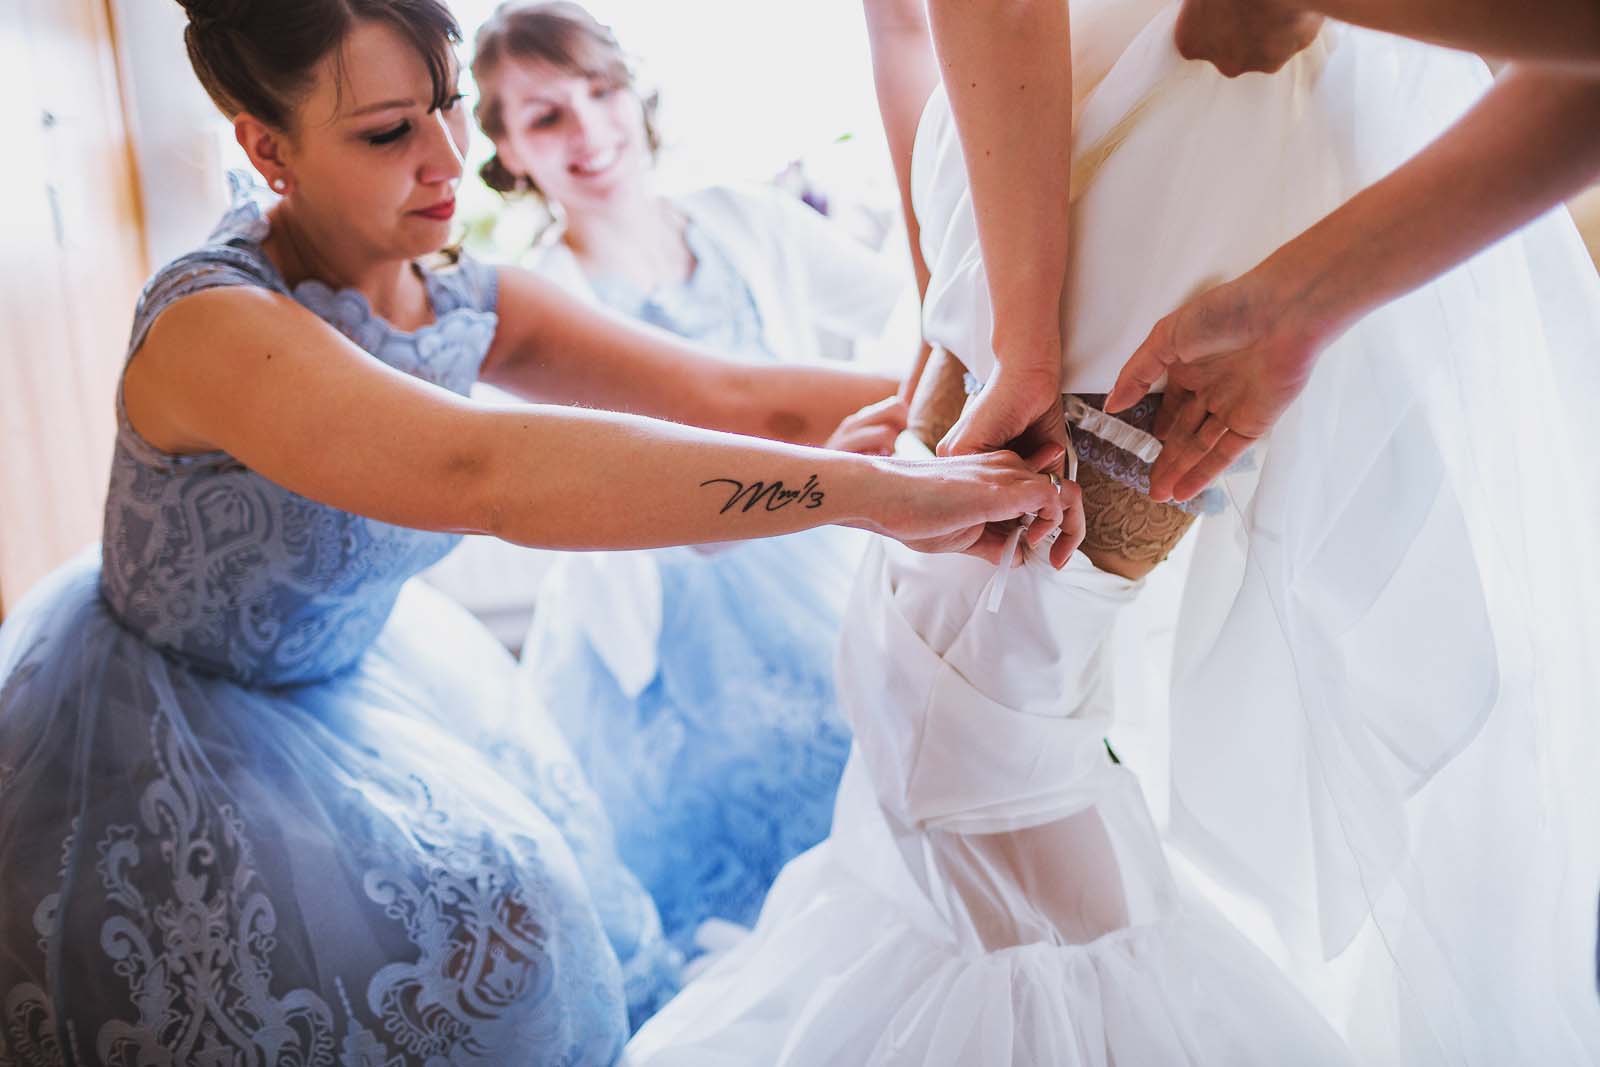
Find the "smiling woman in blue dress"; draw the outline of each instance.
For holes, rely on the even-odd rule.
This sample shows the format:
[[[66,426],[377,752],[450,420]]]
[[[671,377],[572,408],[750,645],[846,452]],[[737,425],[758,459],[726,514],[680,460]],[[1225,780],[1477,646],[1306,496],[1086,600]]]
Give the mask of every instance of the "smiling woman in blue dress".
[[[702,923],[710,919],[750,924],[783,863],[826,837],[850,736],[835,704],[833,657],[841,615],[864,543],[854,531],[829,529],[736,546],[566,557],[542,585],[523,660],[533,691],[556,717],[612,818],[621,855],[655,897],[669,938],[692,956]],[[483,177],[507,196],[537,195],[557,221],[522,262],[586,301],[712,347],[752,366],[819,360],[818,331],[845,337],[875,336],[911,282],[910,275],[792,196],[770,188],[712,187],[684,196],[663,195],[655,182],[655,99],[643,99],[614,35],[575,3],[510,0],[477,33],[473,72],[481,94],[476,116],[497,149]],[[887,453],[905,418],[905,407],[892,399],[854,421],[830,445]]]
[[[881,383],[808,368],[744,368],[590,310],[528,273],[435,254],[446,241],[466,130],[451,47],[457,27],[438,0],[187,0],[190,59],[257,169],[282,198],[266,209],[241,200],[202,247],[158,271],[139,301],[117,404],[118,428],[102,548],[60,569],[24,598],[0,632],[0,1063],[612,1063],[635,1018],[677,981],[650,902],[616,861],[604,818],[561,749],[513,699],[512,664],[476,622],[405,580],[474,531],[550,548],[632,548],[766,536],[837,522],[993,556],[996,541],[983,524],[1037,510],[1059,520],[1062,497],[1036,469],[1053,455],[913,464],[811,448]],[[481,405],[463,396],[480,375],[538,403]]]

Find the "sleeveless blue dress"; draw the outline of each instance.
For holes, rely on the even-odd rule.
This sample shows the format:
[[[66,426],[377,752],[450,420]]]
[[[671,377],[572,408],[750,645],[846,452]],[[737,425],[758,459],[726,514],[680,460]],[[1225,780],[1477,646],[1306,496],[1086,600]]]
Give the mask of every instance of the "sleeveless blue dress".
[[[646,893],[617,859],[608,821],[554,727],[519,698],[511,658],[464,610],[407,578],[450,551],[458,537],[393,526],[319,504],[280,487],[223,453],[177,456],[154,449],[130,427],[118,393],[119,424],[102,544],[47,577],[0,627],[0,1064],[603,1065],[615,1060],[630,1029],[676,988],[679,964]],[[290,291],[260,249],[268,221],[248,200],[232,209],[206,245],[157,273],[140,299],[129,354],[165,306],[210,286],[254,285],[289,294],[385,364],[461,394],[473,383],[496,328],[494,270],[469,259],[423,275],[437,321],[409,335],[377,318],[360,295],[305,281]]]
[[[773,880],[789,860],[826,838],[851,739],[834,691],[834,656],[842,613],[868,535],[836,526],[720,547],[708,553],[688,547],[649,553],[660,579],[660,632],[653,648],[637,650],[636,661],[654,663],[643,686],[618,674],[575,617],[637,611],[636,590],[614,598],[618,581],[597,587],[574,576],[606,562],[591,555],[568,565],[543,586],[522,660],[534,691],[556,718],[610,816],[621,856],[652,894],[668,937],[689,958],[707,947],[708,919],[753,926]],[[759,310],[743,277],[692,219],[685,234],[697,264],[687,281],[645,293],[619,279],[596,279],[594,292],[608,307],[747,362],[772,363]]]

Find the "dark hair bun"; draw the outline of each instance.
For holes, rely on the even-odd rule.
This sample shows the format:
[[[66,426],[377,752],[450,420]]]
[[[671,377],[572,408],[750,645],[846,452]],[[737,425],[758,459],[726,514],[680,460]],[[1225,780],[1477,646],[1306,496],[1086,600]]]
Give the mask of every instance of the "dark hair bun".
[[[177,0],[188,16],[191,25],[196,29],[202,31],[221,26],[236,24],[246,12],[250,0]]]

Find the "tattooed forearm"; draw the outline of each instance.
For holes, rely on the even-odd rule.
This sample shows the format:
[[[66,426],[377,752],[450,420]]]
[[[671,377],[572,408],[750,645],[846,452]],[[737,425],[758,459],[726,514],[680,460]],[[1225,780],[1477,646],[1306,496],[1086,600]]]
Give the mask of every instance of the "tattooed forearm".
[[[721,487],[730,494],[718,513],[723,515],[737,508],[740,513],[746,513],[759,506],[768,512],[777,511],[796,503],[807,510],[821,507],[825,498],[816,474],[812,474],[801,487],[790,489],[782,480],[745,482],[730,478],[717,478],[700,483],[702,488]]]

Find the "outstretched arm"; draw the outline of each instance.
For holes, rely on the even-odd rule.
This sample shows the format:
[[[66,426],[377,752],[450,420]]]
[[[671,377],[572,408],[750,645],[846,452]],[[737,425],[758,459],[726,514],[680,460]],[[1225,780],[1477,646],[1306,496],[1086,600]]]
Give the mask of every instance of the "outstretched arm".
[[[1554,68],[1511,68],[1469,113],[1413,159],[1350,201],[1243,276],[1196,298],[1159,322],[1121,372],[1106,408],[1120,411],[1145,394],[1163,372],[1169,377],[1159,433],[1166,442],[1150,478],[1153,499],[1188,499],[1200,491],[1272,425],[1301,390],[1319,353],[1348,327],[1372,310],[1420,286],[1574,194],[1600,173],[1600,77]]]
[[[1066,275],[1072,123],[1070,40],[1067,0],[928,0],[932,32],[967,167],[995,320],[993,346],[999,369],[940,447],[950,453],[978,452],[1018,440],[1031,444],[1065,440],[1060,398],[1060,303]]]
[[[966,549],[996,559],[1001,541],[985,525],[1037,510],[1052,523],[1061,521],[1063,497],[1042,477],[1022,462],[1011,454],[921,464],[801,447],[607,412],[543,405],[484,406],[382,364],[284,295],[235,286],[201,292],[177,301],[161,314],[129,366],[125,394],[130,418],[143,437],[170,453],[223,450],[260,475],[313,500],[393,524],[425,529],[486,533],[526,545],[567,549],[634,548],[769,536],[831,523],[859,526],[938,550]]]
[[[1498,0],[1275,0],[1285,6],[1304,11],[1313,11],[1348,23],[1496,57],[1551,63],[1572,63],[1592,69],[1600,65],[1600,4],[1593,0],[1520,0],[1516,4]]]
[[[499,272],[499,329],[481,372],[482,379],[532,401],[591,407],[661,418],[706,428],[802,444],[822,444],[845,417],[896,392],[897,380],[886,376],[825,367],[777,364],[753,365],[727,360],[671,334],[575,301],[549,281],[522,269],[502,267]]]

